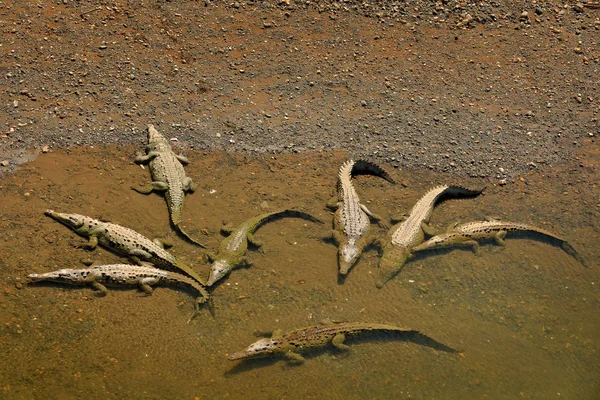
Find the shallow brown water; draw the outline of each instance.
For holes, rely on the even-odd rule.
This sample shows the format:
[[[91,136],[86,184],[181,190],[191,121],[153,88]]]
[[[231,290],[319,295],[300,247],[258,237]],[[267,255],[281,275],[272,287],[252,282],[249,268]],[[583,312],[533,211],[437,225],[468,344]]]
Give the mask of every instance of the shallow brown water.
[[[534,224],[567,238],[591,265],[587,270],[555,246],[528,239],[508,239],[506,248],[484,245],[479,256],[464,250],[432,252],[410,261],[396,278],[380,290],[375,287],[378,250],[367,250],[344,282],[337,282],[336,247],[320,239],[329,231],[332,214],[323,208],[331,196],[338,167],[348,155],[325,153],[250,157],[225,153],[191,153],[188,173],[199,185],[197,192],[186,197],[184,216],[187,230],[215,251],[221,239],[218,232],[223,219],[236,225],[260,213],[263,201],[270,210],[298,205],[327,222],[322,226],[291,218],[268,223],[256,235],[264,244],[262,252],[251,251],[254,267],[236,270],[213,291],[216,317],[205,311],[187,325],[193,307],[189,291],[160,287],[147,297],[135,289],[113,290],[104,298],[95,297],[91,288],[27,284],[26,274],[70,267],[82,268],[81,259],[106,264],[122,260],[101,248],[91,252],[80,247],[86,241],[42,214],[45,209],[85,214],[128,226],[150,237],[172,235],[175,255],[207,276],[208,266],[202,252],[171,234],[165,202],[160,195],[142,196],[129,188],[149,180],[149,173],[131,162],[136,149],[111,147],[44,154],[1,182],[0,247],[0,279],[3,294],[0,306],[0,397],[12,399],[91,398],[259,398],[263,399],[302,398],[530,398],[594,399],[599,393],[598,330],[600,326],[598,283],[598,190],[592,174],[585,169],[527,176],[508,186],[489,186],[479,199],[445,202],[437,208],[431,221],[440,228],[458,220],[467,221],[489,216]],[[383,322],[416,329],[461,352],[447,353],[398,337],[373,336],[347,340],[352,347],[349,356],[329,349],[310,354],[303,366],[290,366],[278,358],[235,363],[225,357],[254,341],[253,330],[290,330],[328,320]],[[436,183],[458,183],[476,188],[487,183],[481,180],[456,180],[452,175],[390,170],[400,184],[393,186],[377,178],[361,177],[355,182],[360,196],[372,211],[387,217],[399,211],[408,211],[419,196]]]

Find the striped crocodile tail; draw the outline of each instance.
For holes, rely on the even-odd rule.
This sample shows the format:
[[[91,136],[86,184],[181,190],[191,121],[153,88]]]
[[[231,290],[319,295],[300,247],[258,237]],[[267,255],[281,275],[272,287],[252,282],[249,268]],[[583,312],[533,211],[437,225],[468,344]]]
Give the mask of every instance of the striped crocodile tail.
[[[574,249],[572,245],[565,241],[563,241],[561,245],[561,248],[568,254],[574,258],[581,264],[586,268],[590,268],[589,267],[585,261],[578,252]]]
[[[382,168],[378,165],[374,163],[364,160],[357,160],[354,164],[351,171],[351,176],[354,177],[360,175],[371,175],[380,177],[393,184],[395,184],[395,180]]]
[[[479,196],[485,189],[485,187],[478,189],[470,189],[460,186],[447,186],[449,187],[443,191],[442,197],[447,198],[473,198]]]

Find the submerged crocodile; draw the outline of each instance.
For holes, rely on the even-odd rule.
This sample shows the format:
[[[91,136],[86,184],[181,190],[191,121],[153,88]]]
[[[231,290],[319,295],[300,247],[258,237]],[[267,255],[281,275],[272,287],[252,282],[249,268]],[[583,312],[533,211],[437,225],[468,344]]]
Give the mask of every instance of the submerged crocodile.
[[[131,229],[119,225],[101,221],[85,216],[77,214],[58,213],[52,210],[47,210],[45,214],[73,230],[81,236],[89,238],[88,249],[94,249],[98,244],[118,254],[129,257],[137,263],[148,262],[162,268],[173,268],[181,270],[204,286],[203,281],[195,271],[175,258],[172,254],[166,251],[158,240],[153,241]],[[202,296],[208,299],[209,294],[202,288]]]
[[[349,160],[342,165],[339,171],[337,185],[338,195],[336,204],[329,203],[328,207],[336,210],[334,214],[332,236],[338,246],[338,259],[339,273],[345,275],[358,260],[364,249],[375,241],[376,235],[368,233],[370,226],[370,217],[379,222],[380,226],[387,227],[380,217],[370,212],[365,205],[361,204],[360,200],[351,180],[353,176],[365,174],[378,176],[390,182],[395,183],[389,174],[375,164],[362,160],[355,161]]]
[[[462,187],[456,186],[441,185],[429,190],[413,207],[407,218],[393,226],[388,232],[384,238],[379,239],[379,244],[382,250],[382,255],[379,265],[379,274],[377,284],[379,289],[400,270],[410,256],[413,247],[423,242],[426,232],[429,236],[435,234],[433,230],[428,224],[431,215],[435,206],[439,200],[445,197],[466,198],[475,197],[482,193],[482,190],[470,190]]]
[[[300,363],[306,361],[299,352],[326,346],[331,343],[336,348],[340,350],[348,350],[349,346],[343,343],[347,336],[355,335],[370,331],[400,332],[420,336],[440,350],[451,352],[456,351],[428,337],[415,330],[377,323],[337,323],[339,324],[321,325],[294,330],[285,334],[278,330],[274,332],[270,338],[263,338],[250,345],[245,349],[230,355],[229,359],[234,360],[263,357],[275,355],[281,355],[289,361]]]
[[[151,286],[161,283],[168,284],[174,283],[188,285],[197,291],[200,295],[197,299],[197,304],[201,304],[206,301],[205,290],[198,282],[184,275],[147,266],[140,266],[128,264],[115,264],[111,265],[104,265],[83,269],[63,269],[51,272],[40,274],[32,274],[28,275],[33,282],[48,281],[78,285],[82,285],[86,284],[90,285],[104,295],[107,291],[106,285],[136,285],[147,294],[151,294],[153,290]]]
[[[251,261],[246,255],[249,243],[257,247],[262,246],[253,236],[257,229],[266,223],[275,219],[285,217],[293,217],[302,218],[314,222],[323,223],[320,220],[304,212],[291,209],[286,209],[269,213],[263,214],[248,220],[235,229],[233,229],[229,226],[223,226],[221,231],[230,235],[222,241],[217,255],[210,255],[209,257],[213,263],[208,280],[207,285],[211,286],[216,282],[231,272],[234,268],[242,266],[251,266]]]
[[[457,224],[451,225],[445,233],[437,235],[412,249],[415,252],[431,249],[455,246],[471,246],[473,250],[476,254],[479,248],[478,240],[493,239],[500,245],[505,245],[504,238],[509,232],[517,232],[530,233],[543,236],[558,243],[565,252],[573,257],[583,265],[587,265],[579,253],[565,240],[546,230],[527,224],[500,221],[491,219],[484,221],[475,221],[462,224]]]
[[[156,130],[153,125],[148,125],[148,144],[146,148],[146,155],[139,155],[135,158],[135,162],[140,164],[149,163],[149,167],[153,181],[142,188],[131,187],[134,190],[143,194],[148,194],[154,191],[158,191],[165,192],[165,196],[172,223],[180,234],[193,243],[204,248],[205,246],[191,237],[181,228],[183,204],[185,192],[194,192],[196,187],[191,178],[187,177],[182,164],[188,164],[189,160],[185,157],[174,153],[167,139]]]

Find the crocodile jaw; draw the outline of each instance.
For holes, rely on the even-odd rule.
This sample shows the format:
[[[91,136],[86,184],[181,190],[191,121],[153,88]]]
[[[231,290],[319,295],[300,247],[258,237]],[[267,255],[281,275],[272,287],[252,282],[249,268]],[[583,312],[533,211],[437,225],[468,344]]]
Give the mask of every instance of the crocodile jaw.
[[[279,342],[277,340],[270,338],[263,338],[252,344],[245,349],[241,351],[235,353],[229,356],[229,360],[236,360],[250,358],[267,356],[273,354]]]
[[[84,223],[84,222],[80,215],[74,214],[58,213],[54,211],[49,209],[50,210],[46,210],[44,214],[50,217],[63,224],[71,229],[76,230],[81,227]]]
[[[81,270],[65,269],[55,271],[41,274],[29,274],[28,276],[32,282],[47,281],[61,282],[74,283],[85,280]]]
[[[350,269],[357,261],[360,255],[360,249],[357,247],[355,239],[350,239],[340,247],[338,255],[339,273],[343,275],[346,275]]]
[[[382,256],[380,260],[379,266],[378,279],[376,285],[378,288],[382,288],[386,282],[396,275],[401,269],[410,256],[411,253],[409,248],[397,246],[390,244],[388,246],[384,247]]]
[[[206,285],[211,286],[230,272],[232,269],[231,265],[225,260],[220,259],[213,263],[211,269],[208,281]]]

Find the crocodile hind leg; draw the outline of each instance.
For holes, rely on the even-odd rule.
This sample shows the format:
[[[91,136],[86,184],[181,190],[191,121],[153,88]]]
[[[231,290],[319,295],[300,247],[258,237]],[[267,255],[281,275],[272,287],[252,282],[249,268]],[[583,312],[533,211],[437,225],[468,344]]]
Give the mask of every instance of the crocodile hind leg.
[[[386,222],[384,221],[382,217],[378,215],[371,212],[365,205],[361,204],[360,203],[360,207],[369,217],[377,222],[379,226],[385,229],[389,229],[390,225]]]
[[[424,222],[421,224],[421,228],[426,236],[434,236],[438,234],[438,230],[434,227],[431,225]]]
[[[253,234],[249,233],[248,232],[247,237],[248,242],[257,248],[258,248],[262,247],[263,243],[256,239]]]
[[[141,194],[148,194],[152,192],[153,191],[166,191],[169,187],[167,183],[159,181],[154,181],[150,183],[141,188],[133,187],[131,188]]]
[[[347,345],[343,343],[345,339],[345,335],[342,333],[338,333],[333,337],[332,342],[331,342],[334,347],[340,350],[346,351],[350,349],[350,346]]]
[[[193,183],[192,179],[191,178],[186,176],[183,181],[183,188],[184,192],[188,192],[192,193],[195,192],[198,186],[197,184]]]
[[[507,231],[506,230],[502,230],[498,232],[497,232],[495,236],[494,235],[494,240],[496,243],[497,244],[501,246],[505,246],[504,236],[505,237],[507,233]]]
[[[159,282],[159,279],[154,277],[147,277],[139,280],[138,283],[139,288],[147,295],[151,295],[153,291],[151,285],[153,285]]]

